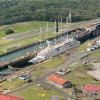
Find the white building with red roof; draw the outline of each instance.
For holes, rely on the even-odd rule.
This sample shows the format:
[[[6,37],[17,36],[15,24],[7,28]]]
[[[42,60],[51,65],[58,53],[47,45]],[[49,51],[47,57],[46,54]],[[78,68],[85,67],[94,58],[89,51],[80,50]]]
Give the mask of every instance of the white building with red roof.
[[[47,78],[48,82],[58,87],[63,88],[68,88],[72,87],[72,85],[70,81],[66,80],[61,77],[57,75],[53,74],[54,75],[51,75]]]
[[[100,92],[100,86],[92,85],[87,85],[82,88],[87,92]]]

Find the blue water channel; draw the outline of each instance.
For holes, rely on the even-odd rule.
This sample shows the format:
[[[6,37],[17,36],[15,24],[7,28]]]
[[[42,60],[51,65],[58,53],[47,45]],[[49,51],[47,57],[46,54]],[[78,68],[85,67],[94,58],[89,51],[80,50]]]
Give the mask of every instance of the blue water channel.
[[[29,52],[33,52],[37,50],[40,50],[42,47],[42,49],[46,47],[47,45],[47,41],[44,42],[39,44],[36,44],[30,47],[17,51],[7,55],[1,56],[0,57],[0,61],[11,61],[16,58],[23,56],[24,56]],[[67,36],[65,33],[64,35],[60,36],[55,39],[50,40],[50,44],[52,45],[56,43],[58,43],[64,40]]]

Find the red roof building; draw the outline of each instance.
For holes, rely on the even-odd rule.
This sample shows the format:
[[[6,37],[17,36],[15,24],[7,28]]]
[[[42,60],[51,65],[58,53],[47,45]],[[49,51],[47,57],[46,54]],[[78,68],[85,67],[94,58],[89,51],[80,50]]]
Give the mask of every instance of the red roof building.
[[[59,76],[52,74],[54,75],[50,75],[48,78],[48,81],[53,84],[61,88],[66,88],[67,87],[68,88],[72,86],[70,81],[68,81]]]
[[[23,99],[18,97],[5,95],[1,94],[0,95],[0,100],[25,100]]]
[[[88,92],[95,92],[93,91],[98,92],[100,91],[100,86],[90,85],[86,85],[88,86],[84,86],[83,89]]]

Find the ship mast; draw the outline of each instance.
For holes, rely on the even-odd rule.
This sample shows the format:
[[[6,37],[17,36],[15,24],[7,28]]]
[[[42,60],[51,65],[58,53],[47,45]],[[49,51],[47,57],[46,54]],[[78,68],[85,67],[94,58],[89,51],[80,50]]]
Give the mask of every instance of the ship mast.
[[[63,37],[62,32],[63,28],[62,23],[62,18],[61,20],[60,24],[61,23],[60,27],[61,33],[61,41],[63,41]]]
[[[68,17],[66,17],[66,28],[65,26],[67,34],[67,40],[68,38],[68,23],[69,25],[68,21]]]
[[[42,33],[41,35],[42,31],[41,27],[40,25],[40,30],[39,35],[40,33],[40,38],[39,42],[41,43],[39,47],[42,48],[43,48],[41,41],[42,43]]]
[[[47,30],[46,28],[47,35],[46,44],[47,42],[47,47],[50,47],[51,43],[48,39],[49,25],[47,21],[47,27],[46,25]]]
[[[55,43],[53,44],[56,44],[56,39],[57,27],[57,21],[55,19],[55,33],[54,31],[55,35]]]
[[[68,18],[69,18],[69,21],[71,24],[72,20],[72,15],[70,11]]]
[[[69,37],[68,33],[69,31],[69,26],[71,26],[72,16],[71,11],[66,19],[66,23],[67,27],[66,25],[67,35],[67,40]]]

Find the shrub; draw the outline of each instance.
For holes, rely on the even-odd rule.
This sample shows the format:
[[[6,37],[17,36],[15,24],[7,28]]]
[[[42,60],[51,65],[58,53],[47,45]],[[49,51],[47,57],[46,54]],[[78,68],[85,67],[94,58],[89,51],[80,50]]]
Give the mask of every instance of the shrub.
[[[14,30],[12,29],[7,29],[5,33],[8,35],[9,34],[10,34],[14,33]]]

